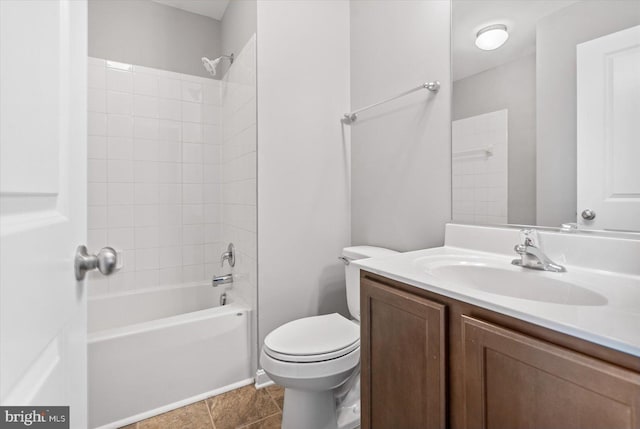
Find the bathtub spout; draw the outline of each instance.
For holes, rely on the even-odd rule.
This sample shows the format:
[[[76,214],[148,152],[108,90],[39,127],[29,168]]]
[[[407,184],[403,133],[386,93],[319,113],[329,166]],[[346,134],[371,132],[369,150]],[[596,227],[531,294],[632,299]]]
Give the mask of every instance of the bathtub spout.
[[[212,280],[212,287],[216,287],[220,285],[233,283],[233,275],[231,274],[225,274],[227,275],[214,276]]]

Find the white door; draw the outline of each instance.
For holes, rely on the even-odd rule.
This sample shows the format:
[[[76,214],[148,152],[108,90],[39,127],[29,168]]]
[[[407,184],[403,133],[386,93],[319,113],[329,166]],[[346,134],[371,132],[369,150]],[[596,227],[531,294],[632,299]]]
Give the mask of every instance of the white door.
[[[577,180],[578,221],[580,228],[636,231],[640,231],[640,25],[578,45],[577,50]]]
[[[0,404],[5,405],[48,406],[69,405],[71,428],[86,429],[86,286],[74,278],[74,254],[77,246],[86,240],[86,103],[87,5],[85,0],[0,0],[0,306]]]

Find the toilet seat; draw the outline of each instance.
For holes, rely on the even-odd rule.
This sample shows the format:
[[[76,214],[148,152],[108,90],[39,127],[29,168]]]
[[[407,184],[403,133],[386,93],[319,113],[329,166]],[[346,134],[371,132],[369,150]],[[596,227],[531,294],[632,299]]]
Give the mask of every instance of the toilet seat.
[[[272,379],[277,383],[286,387],[299,387],[305,385],[307,389],[316,390],[331,389],[336,387],[347,380],[349,374],[357,368],[360,361],[360,349],[358,346],[356,349],[342,356],[330,360],[310,362],[293,362],[281,360],[273,357],[268,354],[264,348],[261,353],[260,362],[263,368]],[[309,380],[315,380],[313,389],[309,384]]]
[[[303,318],[285,324],[271,332],[265,339],[263,350],[266,354],[273,358],[284,362],[301,363],[320,362],[339,358],[348,354],[359,348],[360,344],[360,334],[359,325],[352,321],[336,313],[332,314]]]
[[[342,349],[327,353],[312,355],[292,355],[276,352],[270,349],[265,345],[263,349],[266,354],[273,358],[284,362],[299,363],[307,363],[320,362],[338,358],[348,354],[360,347],[360,340]]]

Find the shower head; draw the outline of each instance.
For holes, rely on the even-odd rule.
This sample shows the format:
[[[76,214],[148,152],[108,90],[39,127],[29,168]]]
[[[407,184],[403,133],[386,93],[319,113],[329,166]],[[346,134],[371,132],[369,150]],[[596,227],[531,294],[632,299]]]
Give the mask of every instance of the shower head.
[[[225,58],[230,60],[230,64],[233,64],[234,58],[233,52],[231,55],[223,55],[213,60],[211,60],[206,57],[202,57],[201,60],[205,68],[212,76],[216,76],[216,70],[221,60]]]
[[[216,74],[216,69],[221,59],[222,58],[218,58],[214,60],[211,60],[206,57],[201,58],[204,68],[213,76],[217,75]]]

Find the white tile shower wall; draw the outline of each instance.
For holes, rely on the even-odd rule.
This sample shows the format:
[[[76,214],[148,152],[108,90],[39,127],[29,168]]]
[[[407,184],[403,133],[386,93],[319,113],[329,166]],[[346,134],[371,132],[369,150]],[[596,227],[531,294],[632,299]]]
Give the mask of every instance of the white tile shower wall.
[[[452,217],[454,221],[478,224],[507,224],[508,156],[507,150],[508,134],[508,110],[502,110],[453,121],[452,126]],[[484,153],[485,149],[491,149],[491,155]]]
[[[88,96],[88,170],[89,174],[88,245],[92,252],[107,244],[123,251],[124,269],[109,277],[92,275],[90,294],[103,295],[156,286],[191,282],[208,281],[213,274],[222,248],[221,231],[221,122],[220,81],[89,57]]]
[[[234,270],[234,291],[252,306],[256,306],[257,274],[257,235],[256,166],[256,39],[254,34],[238,55],[223,79],[221,96],[222,100],[222,150],[221,155],[222,187],[221,191],[222,211],[222,236],[225,243],[233,242],[236,248],[237,260]]]

